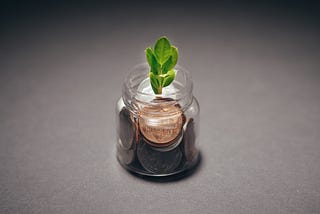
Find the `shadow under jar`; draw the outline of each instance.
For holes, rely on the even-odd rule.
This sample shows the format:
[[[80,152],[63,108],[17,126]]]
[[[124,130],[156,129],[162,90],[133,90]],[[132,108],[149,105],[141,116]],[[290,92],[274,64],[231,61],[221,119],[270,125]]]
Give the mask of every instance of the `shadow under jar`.
[[[117,158],[120,164],[128,170],[142,175],[153,176],[168,176],[183,172],[196,166],[199,158],[199,152],[197,139],[199,122],[199,105],[192,93],[192,81],[189,73],[184,69],[176,65],[176,76],[174,81],[168,86],[163,89],[162,94],[154,94],[150,84],[149,73],[149,66],[146,64],[141,64],[133,68],[133,69],[126,78],[123,84],[122,96],[118,101],[116,105],[117,139]]]

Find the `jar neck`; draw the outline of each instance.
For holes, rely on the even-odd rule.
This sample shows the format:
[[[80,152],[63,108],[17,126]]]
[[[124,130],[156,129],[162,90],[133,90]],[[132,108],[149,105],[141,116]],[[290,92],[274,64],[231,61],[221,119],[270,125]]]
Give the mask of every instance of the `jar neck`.
[[[162,94],[154,94],[151,87],[149,76],[149,66],[146,63],[135,66],[129,74],[125,79],[123,86],[122,97],[125,104],[130,111],[136,112],[140,110],[143,106],[150,105],[158,105],[160,99],[162,104],[165,103],[169,105],[171,104],[174,105],[179,104],[182,110],[186,109],[192,102],[193,98],[192,92],[193,88],[192,80],[190,75],[188,71],[183,68],[179,66],[175,67],[176,76],[174,81],[168,86],[164,88]]]

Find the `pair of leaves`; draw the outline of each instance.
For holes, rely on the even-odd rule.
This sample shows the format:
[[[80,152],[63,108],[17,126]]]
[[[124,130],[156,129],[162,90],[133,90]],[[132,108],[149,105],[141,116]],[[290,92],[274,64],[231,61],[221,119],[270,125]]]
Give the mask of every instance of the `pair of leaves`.
[[[162,37],[158,39],[154,47],[154,50],[150,47],[146,49],[146,58],[148,63],[150,67],[150,79],[151,85],[155,94],[162,94],[162,87],[166,87],[172,83],[175,77],[175,72],[173,68],[176,64],[178,59],[178,52],[177,48],[171,45],[169,41],[166,37]]]
[[[155,94],[161,94],[162,92],[162,88],[167,86],[171,84],[173,81],[175,77],[175,72],[173,69],[169,71],[166,74],[156,75],[151,72],[149,74],[151,85],[153,90]]]

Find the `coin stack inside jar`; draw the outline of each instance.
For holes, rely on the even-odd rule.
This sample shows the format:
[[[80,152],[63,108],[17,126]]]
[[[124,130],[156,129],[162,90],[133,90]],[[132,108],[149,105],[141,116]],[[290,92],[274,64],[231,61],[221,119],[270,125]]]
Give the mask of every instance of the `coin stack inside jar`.
[[[155,99],[153,105],[146,105],[141,108],[136,118],[125,108],[119,113],[120,121],[118,130],[119,134],[118,157],[123,164],[130,165],[142,171],[146,171],[147,173],[162,174],[169,174],[183,168],[187,162],[193,160],[196,154],[195,142],[194,123],[192,118],[186,118],[179,105],[174,102],[166,102],[169,100]]]

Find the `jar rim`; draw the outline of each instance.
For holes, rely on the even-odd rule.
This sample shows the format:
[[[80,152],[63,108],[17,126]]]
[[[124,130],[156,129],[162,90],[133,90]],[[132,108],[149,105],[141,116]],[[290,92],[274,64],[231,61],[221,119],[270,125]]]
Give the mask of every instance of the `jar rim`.
[[[149,100],[153,100],[160,97],[165,98],[171,98],[175,101],[178,101],[187,97],[192,97],[193,84],[191,74],[184,68],[177,64],[175,68],[176,73],[176,77],[172,84],[179,86],[176,91],[164,94],[160,94],[148,93],[138,90],[140,83],[144,81],[149,78],[149,71],[150,69],[148,63],[142,63],[133,67],[130,72],[126,77],[124,81],[123,88],[123,93],[127,94],[133,99],[137,100],[141,102],[148,102],[138,98],[141,97],[148,98]],[[180,79],[176,80],[179,74]]]

